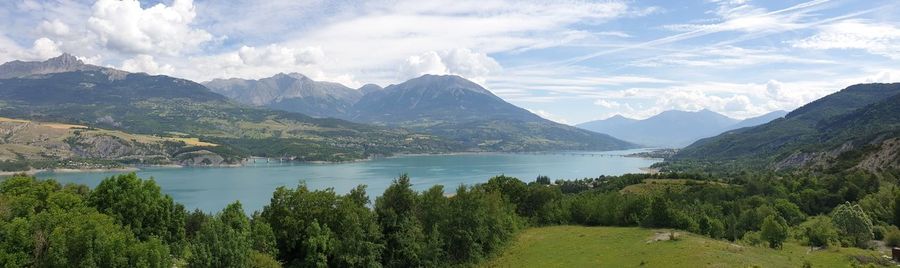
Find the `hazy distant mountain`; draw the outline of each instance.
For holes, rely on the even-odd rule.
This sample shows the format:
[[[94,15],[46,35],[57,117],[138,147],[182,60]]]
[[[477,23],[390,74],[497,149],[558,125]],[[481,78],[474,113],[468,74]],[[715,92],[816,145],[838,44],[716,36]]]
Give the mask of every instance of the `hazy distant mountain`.
[[[648,146],[671,147],[681,147],[686,146],[700,139],[713,136],[728,130],[762,124],[783,116],[787,112],[777,111],[760,116],[743,120],[734,119],[709,110],[704,110],[693,112],[670,110],[643,120],[632,119],[617,115],[603,120],[599,120],[578,124],[577,127],[606,134],[632,142]]]
[[[788,114],[788,111],[778,110],[759,116],[745,119],[738,123],[730,127],[730,129],[737,129],[746,127],[750,127],[764,124],[772,121],[776,119],[781,118]]]
[[[758,126],[730,131],[714,137],[701,140],[682,150],[676,155],[676,159],[685,159],[719,161],[724,160],[740,160],[778,169],[796,167],[813,167],[843,170],[854,166],[871,170],[894,168],[900,168],[900,83],[893,84],[867,84],[855,85],[810,103],[791,112],[783,118]]]
[[[607,119],[588,122],[576,125],[577,127],[609,135],[647,146],[678,147],[687,145],[700,138],[707,137],[717,134],[729,126],[736,124],[739,121],[708,110],[694,112],[678,111],[673,110],[664,112],[649,118],[642,120],[631,119],[620,116],[615,116]]]
[[[370,93],[383,90],[384,88],[378,85],[374,84],[366,84],[359,88],[358,91],[359,91],[364,95],[366,95]]]
[[[632,144],[605,135],[579,129],[547,120],[519,107],[506,102],[481,86],[458,76],[448,75],[425,75],[397,85],[392,85],[380,90],[372,91],[354,105],[355,114],[348,119],[355,121],[415,129],[463,142],[470,147],[485,150],[516,151],[533,150],[600,149],[620,149],[633,147]]]
[[[286,111],[297,112],[316,117],[343,117],[349,113],[352,105],[364,94],[359,90],[352,89],[337,83],[315,81],[301,74],[296,73],[286,74],[281,73],[271,77],[257,80],[233,79],[218,79],[203,83],[215,92],[226,96],[241,103],[259,106],[263,106]]]

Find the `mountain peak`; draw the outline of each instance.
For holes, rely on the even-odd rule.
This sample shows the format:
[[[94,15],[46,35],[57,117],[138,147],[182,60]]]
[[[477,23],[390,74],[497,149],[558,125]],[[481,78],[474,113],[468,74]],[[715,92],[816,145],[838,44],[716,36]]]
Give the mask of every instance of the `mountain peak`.
[[[84,64],[81,60],[74,56],[68,53],[64,53],[59,56],[44,61],[44,63],[49,63],[58,65],[63,66],[67,66],[82,65]]]
[[[23,77],[34,75],[57,73],[77,71],[88,70],[102,70],[107,69],[100,67],[86,64],[71,54],[64,53],[59,56],[42,61],[14,61],[5,63],[0,66],[0,79]]]
[[[376,84],[373,84],[369,83],[371,84],[366,84],[359,88],[358,89],[363,95],[368,94],[372,92],[375,92],[383,90],[384,88]]]
[[[415,88],[431,90],[455,90],[462,89],[478,93],[494,96],[492,93],[480,85],[472,81],[457,75],[447,74],[449,75],[442,75],[426,74],[419,77],[411,79],[398,85],[393,85],[386,88],[387,89],[395,88],[399,87],[404,88]]]

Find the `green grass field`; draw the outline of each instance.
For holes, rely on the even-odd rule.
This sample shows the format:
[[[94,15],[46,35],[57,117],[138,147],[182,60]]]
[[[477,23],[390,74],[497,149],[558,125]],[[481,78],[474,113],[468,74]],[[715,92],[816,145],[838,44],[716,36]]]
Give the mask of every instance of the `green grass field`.
[[[850,267],[852,256],[863,256],[881,258],[881,252],[850,248],[839,248],[811,251],[809,247],[793,243],[786,243],[783,249],[777,250],[761,247],[743,246],[720,240],[714,240],[701,236],[677,231],[679,239],[675,241],[654,241],[654,239],[667,238],[668,231],[638,228],[608,227],[555,226],[529,229],[520,233],[513,243],[498,256],[481,265],[485,267],[754,267],[801,267],[807,260],[814,267]]]

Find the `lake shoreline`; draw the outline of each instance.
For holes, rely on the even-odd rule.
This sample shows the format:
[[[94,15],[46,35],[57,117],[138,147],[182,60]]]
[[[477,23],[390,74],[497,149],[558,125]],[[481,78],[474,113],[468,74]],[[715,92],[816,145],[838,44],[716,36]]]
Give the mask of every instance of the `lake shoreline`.
[[[33,169],[25,171],[4,171],[0,172],[0,177],[8,177],[17,174],[24,174],[32,176],[41,173],[90,173],[113,172],[135,172],[140,171],[144,168],[236,168],[245,167],[249,164],[258,163],[257,160],[262,159],[271,159],[263,163],[290,163],[320,165],[355,163],[366,162],[381,159],[392,159],[410,157],[433,156],[487,155],[506,154],[552,154],[557,153],[562,154],[574,152],[613,152],[611,151],[552,151],[518,152],[482,151],[472,151],[468,152],[423,153],[407,153],[395,154],[388,156],[372,156],[366,158],[342,161],[313,161],[291,160],[279,160],[275,158],[252,156],[236,164],[232,164],[209,166],[190,166],[174,164],[150,165],[125,165],[124,167],[110,168],[88,168],[84,169],[70,168],[46,169]],[[649,167],[640,168],[639,173],[657,174],[660,170]],[[623,154],[622,157],[647,158],[631,155]],[[645,150],[651,150],[654,148],[641,148]]]
[[[33,169],[25,171],[6,171],[0,172],[0,177],[5,177],[12,176],[18,174],[25,174],[31,176],[41,173],[91,173],[114,172],[135,172],[141,170],[137,167],[122,167],[120,168],[100,168],[78,169],[67,168],[47,169]]]

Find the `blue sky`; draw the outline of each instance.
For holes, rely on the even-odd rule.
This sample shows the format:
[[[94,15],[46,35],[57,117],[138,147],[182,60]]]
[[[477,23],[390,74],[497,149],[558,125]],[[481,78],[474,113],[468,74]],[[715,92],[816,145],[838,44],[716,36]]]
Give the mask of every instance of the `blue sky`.
[[[854,83],[899,81],[900,73],[900,4],[896,1],[843,1],[839,0],[787,1],[715,0],[684,1],[520,1],[498,0],[372,1],[214,1],[166,0],[162,1],[72,0],[37,1],[18,0],[0,2],[0,60],[42,60],[67,51],[91,63],[133,71],[172,75],[200,81],[226,77],[261,78],[280,72],[300,72],[318,80],[335,81],[355,88],[369,82],[387,86],[423,74],[456,74],[476,81],[508,101],[555,121],[573,124],[620,114],[641,119],[668,109],[694,110],[708,109],[741,119],[771,111],[792,109]]]

